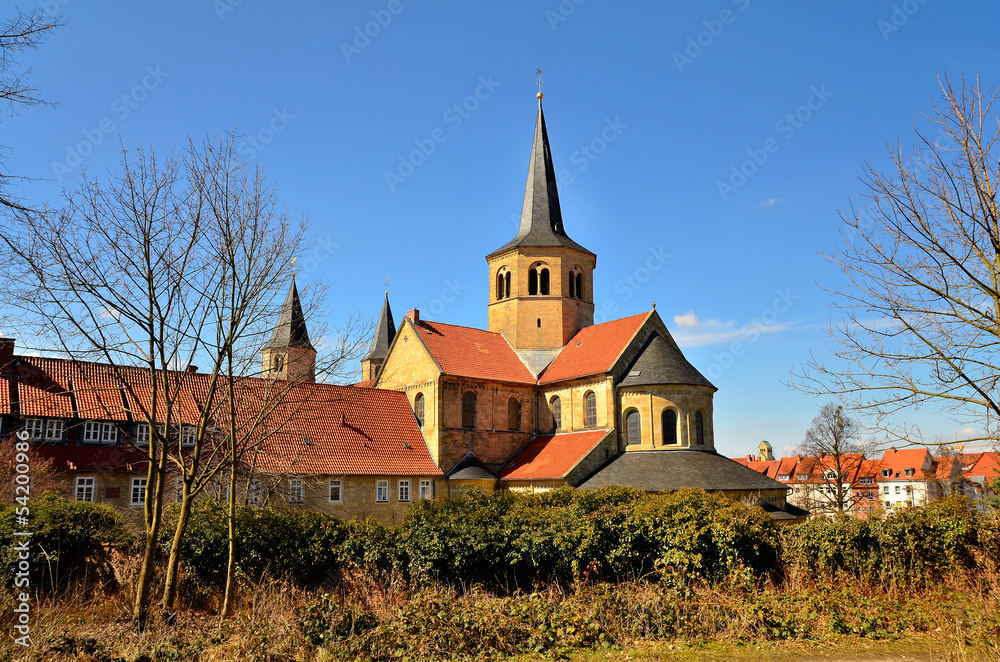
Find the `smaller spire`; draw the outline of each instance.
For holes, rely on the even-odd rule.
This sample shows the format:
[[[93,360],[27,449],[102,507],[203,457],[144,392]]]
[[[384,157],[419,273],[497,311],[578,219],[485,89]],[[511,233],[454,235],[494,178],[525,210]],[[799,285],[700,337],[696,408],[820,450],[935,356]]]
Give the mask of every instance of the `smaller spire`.
[[[363,357],[363,361],[376,359],[377,360],[383,360],[387,357],[389,348],[394,338],[396,332],[396,328],[392,315],[388,297],[388,292],[386,292],[385,298],[370,346],[369,352]]]
[[[314,350],[309,338],[301,303],[297,289],[294,274],[292,282],[285,300],[281,308],[277,324],[274,329],[271,339],[264,347],[270,348],[277,348],[294,347]]]

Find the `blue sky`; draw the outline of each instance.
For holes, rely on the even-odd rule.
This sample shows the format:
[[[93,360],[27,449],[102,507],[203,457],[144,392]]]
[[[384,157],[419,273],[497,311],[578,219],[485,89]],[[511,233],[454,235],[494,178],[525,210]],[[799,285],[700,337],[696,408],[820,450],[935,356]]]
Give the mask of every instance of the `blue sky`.
[[[913,124],[939,94],[938,74],[981,76],[986,83],[1000,81],[1000,46],[994,31],[1000,8],[992,4],[873,0],[824,3],[713,0],[699,3],[613,3],[606,0],[464,3],[393,0],[283,5],[246,0],[121,3],[47,0],[34,4],[5,2],[4,13],[41,6],[67,20],[43,47],[22,57],[42,95],[57,106],[26,109],[3,121],[4,163],[10,173],[37,178],[18,190],[34,203],[57,200],[60,190],[75,183],[82,165],[98,176],[117,164],[119,143],[163,149],[238,126],[245,156],[261,159],[293,214],[309,216],[315,248],[302,265],[300,285],[323,279],[332,289],[331,324],[350,314],[377,315],[387,276],[395,314],[418,306],[426,318],[485,328],[488,278],[484,256],[513,237],[520,208],[535,115],[535,68],[543,69],[546,116],[567,232],[597,254],[595,301],[605,320],[648,310],[652,301],[696,366],[720,388],[715,400],[716,445],[723,454],[743,455],[767,438],[779,453],[799,442],[821,403],[786,386],[791,369],[831,348],[823,330],[840,317],[822,287],[839,287],[844,275],[819,253],[837,249],[842,223],[837,212],[862,192],[861,165],[886,166],[886,141],[913,143]],[[928,435],[956,435],[960,426],[943,416],[918,411],[912,418]]]

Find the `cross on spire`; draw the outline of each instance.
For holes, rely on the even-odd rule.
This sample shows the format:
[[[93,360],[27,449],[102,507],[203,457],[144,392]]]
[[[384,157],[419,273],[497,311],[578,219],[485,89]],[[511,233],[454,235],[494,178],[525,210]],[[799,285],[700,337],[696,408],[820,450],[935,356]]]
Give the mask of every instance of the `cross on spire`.
[[[538,86],[538,90],[537,97],[540,102],[543,97],[542,88],[544,84],[542,78],[542,69],[536,69],[536,82]]]

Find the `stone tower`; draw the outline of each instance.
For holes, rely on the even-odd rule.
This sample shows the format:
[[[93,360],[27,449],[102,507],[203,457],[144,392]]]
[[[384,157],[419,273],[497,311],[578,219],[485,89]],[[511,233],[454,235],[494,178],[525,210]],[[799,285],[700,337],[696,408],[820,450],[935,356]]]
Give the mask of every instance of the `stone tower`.
[[[362,358],[362,382],[376,379],[387,356],[389,348],[395,336],[396,329],[391,311],[387,291],[385,300],[378,320],[368,353]]]
[[[294,277],[280,312],[277,324],[270,340],[263,348],[262,377],[294,381],[315,382],[315,373],[316,351],[310,341]]]
[[[592,325],[594,320],[593,271],[596,265],[596,255],[569,238],[565,231],[559,202],[556,178],[539,94],[539,104],[519,229],[514,239],[486,257],[489,267],[489,331],[500,332],[535,374],[549,364],[562,347],[581,329]]]

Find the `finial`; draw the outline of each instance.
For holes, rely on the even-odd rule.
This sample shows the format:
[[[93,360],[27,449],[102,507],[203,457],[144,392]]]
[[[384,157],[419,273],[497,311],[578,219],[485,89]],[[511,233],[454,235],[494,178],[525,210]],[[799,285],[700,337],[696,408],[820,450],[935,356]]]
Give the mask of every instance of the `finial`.
[[[389,283],[389,277],[387,276],[385,280],[385,292],[386,296],[388,295]]]
[[[293,267],[292,276],[295,277],[296,273],[294,269],[294,266],[297,259],[298,258],[294,257],[291,260],[291,264]]]
[[[543,85],[542,76],[542,69],[536,69],[536,75],[537,73],[536,81],[538,88],[537,98],[539,99],[539,102],[541,102],[543,95],[541,89]]]
[[[655,301],[653,302],[652,303],[652,310],[654,310],[656,309],[656,305]]]

